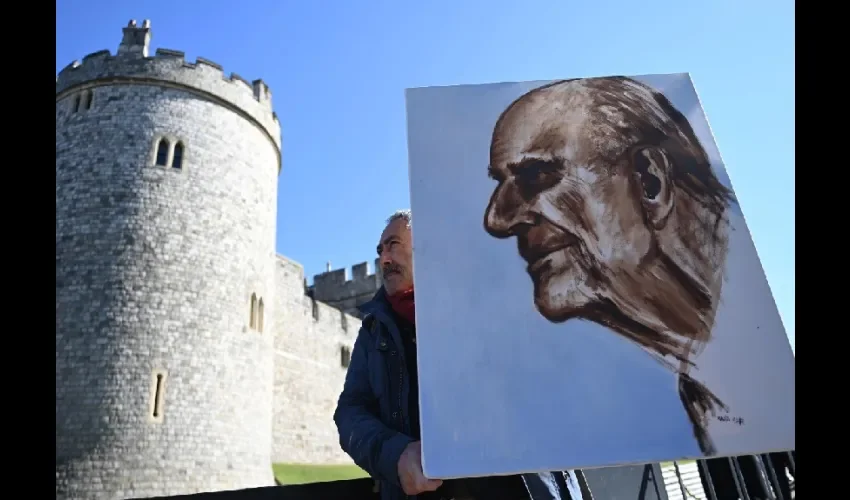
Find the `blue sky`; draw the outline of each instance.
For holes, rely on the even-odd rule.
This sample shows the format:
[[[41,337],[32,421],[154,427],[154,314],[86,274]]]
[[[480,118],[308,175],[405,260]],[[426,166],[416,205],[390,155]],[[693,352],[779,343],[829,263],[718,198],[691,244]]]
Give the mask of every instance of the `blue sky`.
[[[549,79],[582,76],[690,72],[693,78],[767,274],[792,344],[795,330],[795,74],[794,2],[714,0],[710,2],[597,0],[591,1],[430,0],[426,2],[315,0],[254,0],[238,5],[218,0],[169,2],[151,1],[64,0],[57,2],[57,70],[93,51],[108,49],[115,52],[128,19],[152,19],[152,46],[186,51],[187,58],[206,57],[251,80],[261,77],[270,85],[283,136],[283,169],[279,179],[277,251],[304,264],[308,277],[323,271],[328,260],[336,268],[374,259],[375,241],[389,212],[409,206],[404,89],[408,87]]]

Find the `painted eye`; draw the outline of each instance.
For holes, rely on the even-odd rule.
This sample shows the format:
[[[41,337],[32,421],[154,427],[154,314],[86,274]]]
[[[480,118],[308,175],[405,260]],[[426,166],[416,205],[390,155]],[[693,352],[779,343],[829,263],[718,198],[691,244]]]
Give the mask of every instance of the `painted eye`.
[[[521,167],[517,168],[515,174],[517,182],[524,196],[531,197],[555,185],[559,182],[561,174],[561,163],[554,161],[533,160],[533,161],[524,162]]]

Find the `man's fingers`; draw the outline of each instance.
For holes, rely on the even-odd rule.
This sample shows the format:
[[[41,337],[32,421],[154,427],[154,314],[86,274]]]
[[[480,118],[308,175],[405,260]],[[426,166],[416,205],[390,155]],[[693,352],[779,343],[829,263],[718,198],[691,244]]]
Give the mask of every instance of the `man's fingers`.
[[[443,481],[439,479],[427,479],[422,473],[420,468],[413,473],[413,485],[414,493],[407,493],[410,494],[416,494],[428,491],[434,491],[442,485]]]
[[[431,491],[435,490],[438,488],[443,484],[443,481],[438,479],[432,479],[434,480],[429,479],[428,482],[429,486],[433,488],[433,490],[428,490]]]
[[[420,491],[434,491],[441,486],[443,482],[442,480],[434,479],[435,480],[429,479],[424,478],[420,483]]]
[[[428,491],[434,491],[442,485],[443,480],[432,480],[421,477],[414,481],[413,481],[410,488],[402,487],[406,495],[416,495]]]

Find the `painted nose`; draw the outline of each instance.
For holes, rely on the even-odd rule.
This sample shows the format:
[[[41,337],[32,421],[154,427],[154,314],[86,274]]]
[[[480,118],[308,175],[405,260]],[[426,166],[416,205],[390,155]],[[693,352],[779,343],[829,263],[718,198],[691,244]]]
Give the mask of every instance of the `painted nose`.
[[[485,213],[484,222],[485,230],[492,236],[496,238],[507,238],[514,235],[514,228],[523,223],[531,223],[522,216],[526,211],[526,203],[519,194],[517,187],[512,181],[506,181],[498,186],[492,195]]]

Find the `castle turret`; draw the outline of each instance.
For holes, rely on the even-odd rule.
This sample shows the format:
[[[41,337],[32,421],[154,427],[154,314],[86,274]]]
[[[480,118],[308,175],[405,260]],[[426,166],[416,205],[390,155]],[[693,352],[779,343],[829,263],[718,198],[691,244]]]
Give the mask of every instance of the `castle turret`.
[[[135,20],[131,20],[123,30],[123,38],[118,49],[118,54],[125,56],[148,57],[149,48],[151,36],[150,24],[150,20],[145,20],[142,27],[137,27]]]
[[[273,367],[272,318],[277,177],[280,167],[280,127],[272,110],[270,89],[260,80],[249,82],[202,58],[190,64],[179,51],[159,49],[149,57],[150,23],[126,26],[117,55],[100,50],[61,70],[56,87],[56,498],[133,498],[272,485],[271,454]]]

